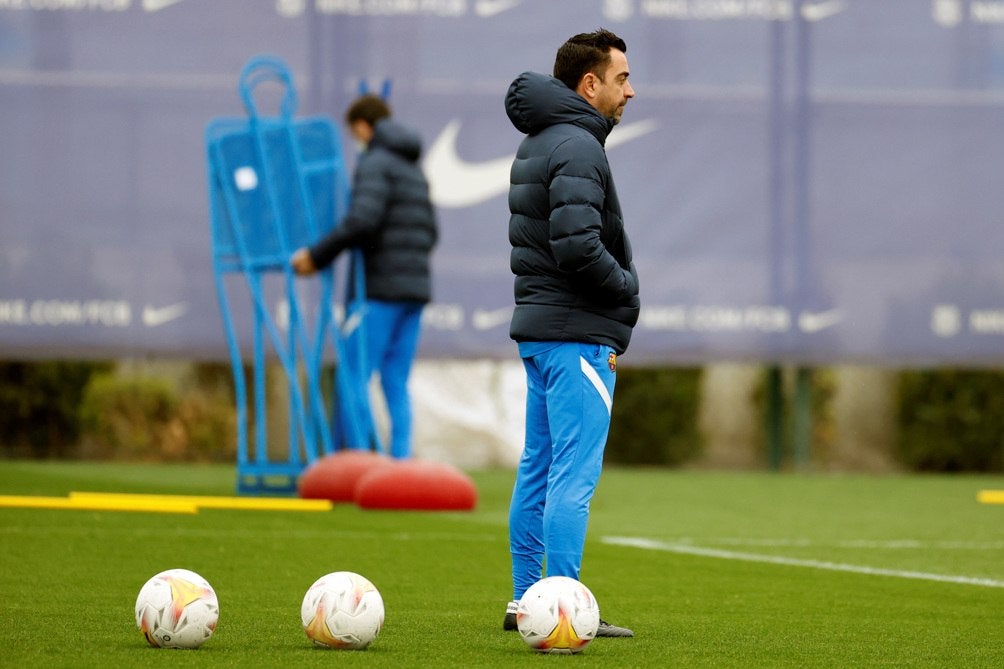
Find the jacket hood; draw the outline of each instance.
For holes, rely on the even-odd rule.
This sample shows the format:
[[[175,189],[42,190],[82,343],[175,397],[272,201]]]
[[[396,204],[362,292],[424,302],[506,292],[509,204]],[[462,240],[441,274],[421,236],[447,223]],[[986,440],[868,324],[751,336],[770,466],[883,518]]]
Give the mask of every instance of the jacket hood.
[[[552,125],[568,123],[583,127],[595,136],[602,145],[615,124],[613,120],[605,118],[583,98],[559,80],[551,76],[534,72],[524,72],[513,81],[506,94],[505,103],[507,115],[517,130],[525,134],[533,135]]]
[[[417,162],[421,154],[421,137],[416,131],[389,118],[385,118],[378,121],[374,127],[374,133],[369,148],[381,147],[401,156],[411,162]]]

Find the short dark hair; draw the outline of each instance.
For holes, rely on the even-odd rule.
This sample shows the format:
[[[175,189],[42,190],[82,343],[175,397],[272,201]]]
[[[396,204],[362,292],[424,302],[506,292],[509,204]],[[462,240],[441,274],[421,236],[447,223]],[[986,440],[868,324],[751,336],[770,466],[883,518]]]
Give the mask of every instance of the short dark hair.
[[[383,99],[376,95],[368,94],[360,97],[353,102],[348,109],[345,117],[346,123],[350,125],[355,122],[360,120],[365,122],[372,127],[381,119],[391,116],[391,111],[389,106]]]
[[[608,30],[601,28],[595,32],[578,34],[570,38],[558,49],[554,65],[553,76],[563,82],[568,88],[575,90],[584,75],[590,72],[601,78],[605,75],[606,70],[611,61],[610,51],[612,47],[626,53],[627,49],[624,40]]]

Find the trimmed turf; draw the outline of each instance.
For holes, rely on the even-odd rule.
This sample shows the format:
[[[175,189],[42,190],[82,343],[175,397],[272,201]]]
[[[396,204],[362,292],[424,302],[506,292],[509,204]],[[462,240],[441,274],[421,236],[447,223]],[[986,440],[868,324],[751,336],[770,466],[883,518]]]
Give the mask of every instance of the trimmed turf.
[[[595,499],[582,578],[599,600],[605,619],[634,628],[636,639],[599,639],[574,659],[534,655],[515,634],[500,631],[509,594],[506,509],[513,472],[473,472],[481,498],[473,513],[366,512],[347,504],[322,513],[202,509],[196,515],[0,508],[0,667],[519,667],[566,662],[599,667],[1002,667],[1004,657],[1004,506],[978,504],[978,490],[1004,488],[1003,477],[770,475],[607,468]],[[0,495],[60,495],[81,491],[233,495],[234,470],[230,467],[0,461]],[[214,584],[222,613],[216,634],[198,651],[151,650],[136,630],[131,611],[139,588],[154,573],[174,566],[196,570]],[[384,631],[368,650],[356,652],[313,649],[300,628],[299,607],[304,592],[319,575],[336,570],[360,571],[379,587],[388,611]],[[983,585],[935,580],[941,578],[982,579]],[[649,549],[623,545],[624,540],[648,542]]]

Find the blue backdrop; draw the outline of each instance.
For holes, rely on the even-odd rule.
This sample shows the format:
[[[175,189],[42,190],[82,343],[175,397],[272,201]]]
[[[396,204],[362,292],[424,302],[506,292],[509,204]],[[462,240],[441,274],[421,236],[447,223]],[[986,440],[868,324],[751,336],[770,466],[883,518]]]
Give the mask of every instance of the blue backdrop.
[[[236,87],[239,70],[253,54],[275,53],[293,68],[304,114],[324,113],[339,120],[363,79],[377,85],[389,77],[397,117],[421,130],[443,237],[435,257],[435,302],[427,311],[421,352],[429,357],[514,356],[507,334],[512,298],[508,259],[506,190],[509,165],[520,138],[505,116],[502,99],[509,82],[523,70],[549,71],[558,45],[571,34],[604,26],[625,37],[636,95],[607,146],[642,278],[643,313],[626,360],[684,363],[719,360],[997,365],[1004,340],[1004,0],[255,0],[0,0],[0,357],[171,355],[224,359],[225,343],[212,281],[202,130],[212,117],[243,114]]]

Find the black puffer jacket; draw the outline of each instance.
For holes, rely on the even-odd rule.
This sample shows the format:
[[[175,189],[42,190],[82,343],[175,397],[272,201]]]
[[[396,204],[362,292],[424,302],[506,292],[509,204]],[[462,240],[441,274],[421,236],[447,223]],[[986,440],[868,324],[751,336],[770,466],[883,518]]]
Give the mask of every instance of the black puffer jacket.
[[[345,247],[361,247],[365,259],[366,293],[368,298],[387,301],[416,301],[425,303],[431,300],[430,254],[438,238],[435,212],[430,200],[428,184],[418,163],[421,151],[421,140],[416,132],[386,117],[375,124],[373,136],[367,148],[359,157],[354,176],[349,210],[338,226],[324,239],[309,250],[316,267],[328,266]]]
[[[561,82],[547,75],[529,72],[519,76],[509,87],[505,102],[507,114],[517,130],[528,135],[520,145],[511,172],[509,193],[511,258],[516,305],[509,334],[517,341],[567,341],[607,344],[620,354],[626,350],[639,312],[639,283],[604,147],[605,140],[614,124]]]

